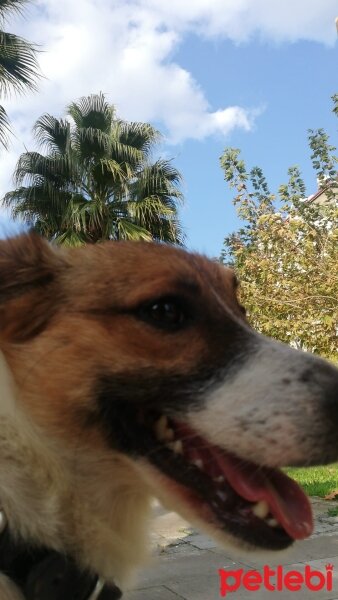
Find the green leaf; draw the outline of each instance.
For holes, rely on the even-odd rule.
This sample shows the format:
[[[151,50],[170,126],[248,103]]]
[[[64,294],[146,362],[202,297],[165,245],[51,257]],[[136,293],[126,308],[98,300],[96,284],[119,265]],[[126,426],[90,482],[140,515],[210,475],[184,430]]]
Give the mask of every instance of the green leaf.
[[[107,239],[127,239],[158,240],[170,243],[184,244],[184,233],[178,217],[178,211],[183,199],[180,188],[181,176],[171,161],[159,159],[154,162],[150,160],[151,152],[159,137],[158,133],[151,125],[144,123],[129,123],[116,118],[114,107],[107,102],[104,95],[100,94],[82,98],[68,106],[68,118],[60,119],[48,114],[42,115],[37,121],[33,130],[41,151],[25,152],[19,158],[14,175],[16,188],[5,195],[2,203],[11,210],[13,218],[21,218],[58,243],[76,245],[86,242],[94,243]]]

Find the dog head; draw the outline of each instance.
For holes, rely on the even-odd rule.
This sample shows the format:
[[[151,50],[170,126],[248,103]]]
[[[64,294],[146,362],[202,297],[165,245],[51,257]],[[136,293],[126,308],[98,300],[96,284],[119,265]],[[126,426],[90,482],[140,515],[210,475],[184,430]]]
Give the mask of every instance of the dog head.
[[[307,501],[296,485],[275,468],[285,465],[326,463],[337,459],[338,390],[338,371],[326,362],[263,337],[250,328],[236,294],[237,282],[232,271],[203,257],[168,246],[144,243],[112,242],[75,249],[57,249],[33,234],[0,242],[0,334],[1,348],[13,374],[18,391],[18,402],[39,428],[68,448],[85,448],[94,454],[105,451],[121,455],[160,499],[222,541],[229,538],[252,545],[279,549],[311,533],[311,517]]]

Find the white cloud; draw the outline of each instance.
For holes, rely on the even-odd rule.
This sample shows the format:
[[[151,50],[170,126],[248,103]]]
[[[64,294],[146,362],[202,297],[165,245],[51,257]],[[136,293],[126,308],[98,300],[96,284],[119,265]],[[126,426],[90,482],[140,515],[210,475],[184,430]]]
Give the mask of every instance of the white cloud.
[[[178,143],[188,138],[199,139],[216,134],[226,136],[236,127],[249,131],[258,112],[242,107],[211,107],[204,91],[190,73],[175,61],[175,51],[187,32],[192,31],[207,38],[221,36],[239,42],[247,41],[254,35],[275,41],[291,41],[307,39],[332,45],[336,35],[334,21],[336,14],[336,0],[322,0],[318,2],[304,0],[276,2],[267,0],[163,0],[36,0],[36,7],[31,9],[26,21],[18,20],[11,29],[42,45],[43,51],[40,57],[41,66],[46,78],[40,85],[39,94],[12,99],[7,105],[19,141],[15,142],[10,155],[1,157],[0,194],[9,187],[8,177],[17,156],[24,148],[23,144],[31,146],[31,128],[36,118],[46,111],[59,116],[67,104],[78,97],[101,90],[117,105],[120,115],[128,119],[158,122],[167,131],[170,142]]]
[[[287,41],[308,40],[320,42],[327,44],[333,44],[336,38],[336,34],[334,22],[337,12],[337,0],[285,0],[278,2],[271,0],[185,0],[172,0],[168,2],[161,0],[138,0],[137,4],[143,6],[157,13],[158,18],[165,25],[177,30],[184,31],[191,29],[197,30],[202,34],[209,37],[220,36],[226,37],[236,42],[248,41],[256,32],[265,38],[275,41]]]

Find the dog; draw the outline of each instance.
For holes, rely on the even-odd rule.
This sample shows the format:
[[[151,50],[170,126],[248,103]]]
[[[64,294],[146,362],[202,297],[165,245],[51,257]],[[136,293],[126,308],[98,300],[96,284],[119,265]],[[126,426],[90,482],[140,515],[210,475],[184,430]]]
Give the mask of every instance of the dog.
[[[313,531],[310,504],[297,484],[278,469],[285,465],[312,465],[332,462],[338,458],[338,370],[323,360],[262,336],[251,328],[237,297],[238,283],[233,271],[205,257],[163,244],[135,242],[109,242],[72,249],[55,247],[34,234],[24,234],[0,242],[0,503],[1,513],[0,556],[3,536],[21,553],[28,548],[39,557],[64,556],[81,572],[95,576],[96,588],[82,598],[100,598],[100,582],[123,588],[131,573],[144,562],[151,501],[153,496],[224,545],[275,550],[287,548],[296,539],[306,538]],[[9,564],[7,571],[0,563],[2,598],[17,600],[24,594],[37,600],[46,596],[29,594]]]

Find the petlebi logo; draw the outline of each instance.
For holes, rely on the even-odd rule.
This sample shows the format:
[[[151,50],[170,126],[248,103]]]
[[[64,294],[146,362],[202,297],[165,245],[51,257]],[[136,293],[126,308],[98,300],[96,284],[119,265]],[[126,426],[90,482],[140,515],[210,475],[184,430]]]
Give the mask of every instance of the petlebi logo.
[[[265,564],[261,571],[255,570],[246,571],[242,568],[234,570],[219,569],[220,585],[220,597],[226,597],[230,592],[235,592],[242,588],[252,592],[257,592],[263,589],[273,592],[286,590],[295,592],[306,589],[314,592],[323,590],[332,591],[333,587],[333,565],[328,563],[325,567],[325,573],[314,569],[310,565],[306,565],[302,569],[296,570],[285,570],[284,566],[279,566],[272,568]]]

